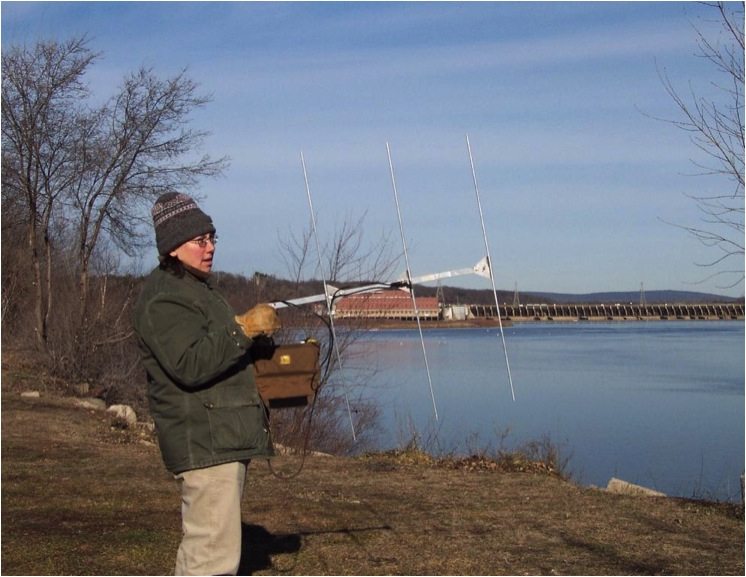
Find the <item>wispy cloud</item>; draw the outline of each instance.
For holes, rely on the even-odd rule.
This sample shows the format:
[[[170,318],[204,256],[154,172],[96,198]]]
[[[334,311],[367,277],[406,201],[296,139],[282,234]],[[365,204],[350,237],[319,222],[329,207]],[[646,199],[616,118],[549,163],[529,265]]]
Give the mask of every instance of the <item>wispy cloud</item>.
[[[505,247],[503,272],[526,288],[594,290],[607,290],[621,276],[659,286],[675,288],[668,279],[691,278],[682,262],[697,250],[659,222],[658,216],[696,220],[696,211],[682,201],[681,193],[699,185],[685,176],[693,150],[686,136],[638,111],[663,114],[671,106],[657,76],[656,64],[667,67],[676,82],[709,81],[708,70],[693,57],[696,37],[689,20],[705,26],[706,5],[684,2],[332,2],[7,2],[2,4],[3,47],[40,38],[89,34],[93,49],[105,53],[88,78],[97,94],[111,95],[125,73],[143,64],[166,76],[184,68],[215,100],[194,116],[194,122],[213,133],[207,144],[210,153],[233,158],[225,179],[203,183],[208,206],[221,226],[220,268],[243,271],[247,266],[270,272],[279,265],[274,242],[255,243],[250,251],[229,241],[246,237],[244,213],[256,210],[281,217],[255,223],[259,239],[276,238],[278,228],[300,230],[308,224],[298,157],[303,149],[326,225],[350,210],[369,210],[370,228],[378,230],[393,222],[384,143],[390,142],[420,265],[433,270],[466,263],[481,249],[474,234],[470,179],[463,135],[470,133],[492,229]],[[571,278],[577,264],[567,260],[580,250],[598,272],[591,278]],[[635,261],[635,270],[614,270],[604,262],[621,249]]]

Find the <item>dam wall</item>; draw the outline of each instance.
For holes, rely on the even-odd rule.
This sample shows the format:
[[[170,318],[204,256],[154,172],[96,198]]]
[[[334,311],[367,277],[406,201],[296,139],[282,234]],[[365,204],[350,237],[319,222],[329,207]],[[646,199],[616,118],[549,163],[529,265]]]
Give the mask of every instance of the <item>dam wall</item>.
[[[585,321],[643,320],[744,320],[744,303],[664,304],[616,304],[548,304],[500,305],[500,314],[503,319],[517,321]],[[492,318],[497,316],[496,305],[469,305],[469,314],[474,318]]]

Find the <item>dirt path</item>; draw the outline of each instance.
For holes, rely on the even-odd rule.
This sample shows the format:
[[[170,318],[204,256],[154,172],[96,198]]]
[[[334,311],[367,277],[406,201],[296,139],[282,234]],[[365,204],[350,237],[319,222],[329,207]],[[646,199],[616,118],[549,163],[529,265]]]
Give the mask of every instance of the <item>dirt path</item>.
[[[285,482],[273,478],[264,462],[253,462],[244,503],[245,554],[242,563],[242,574],[695,574],[744,575],[744,526],[742,508],[669,499],[620,496],[578,487],[550,475],[467,471],[406,464],[388,456],[353,458],[310,457],[300,477]],[[70,398],[21,399],[15,392],[2,395],[2,572],[9,575],[100,574],[172,574],[174,555],[180,537],[179,500],[175,483],[162,467],[157,448],[127,431],[112,429],[105,413],[74,407]]]

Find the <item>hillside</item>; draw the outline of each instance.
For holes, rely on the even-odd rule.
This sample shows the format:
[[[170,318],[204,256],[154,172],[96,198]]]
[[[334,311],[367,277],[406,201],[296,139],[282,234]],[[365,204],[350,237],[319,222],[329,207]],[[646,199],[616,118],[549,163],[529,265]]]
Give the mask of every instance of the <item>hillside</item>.
[[[640,304],[640,292],[622,291],[587,293],[580,294],[545,292],[528,292],[519,291],[519,300],[520,304],[535,303],[558,304],[631,303]],[[743,302],[743,298],[738,299],[715,294],[687,291],[659,290],[645,291],[645,300],[647,304],[654,304],[675,303],[679,304],[698,303],[718,303]],[[453,287],[443,287],[443,293],[447,303],[482,304],[494,304],[494,296],[491,290],[483,289],[465,289]],[[498,290],[498,298],[501,303],[512,304],[515,294],[511,292]],[[431,296],[435,295],[437,289],[423,287],[418,289],[416,294]]]
[[[257,272],[253,277],[248,278],[228,273],[216,273],[215,277],[220,288],[228,295],[244,293],[260,284],[264,295],[272,300],[294,298],[316,294],[323,294],[323,285],[321,281],[312,280],[296,283],[268,275],[260,275],[257,281]],[[575,294],[554,292],[519,291],[519,299],[522,304],[531,303],[565,304],[620,303],[640,303],[640,291],[616,291]],[[718,303],[743,302],[743,297],[735,298],[709,293],[691,291],[651,290],[645,292],[645,299],[648,304],[679,303]],[[471,289],[444,285],[441,289],[445,302],[449,304],[494,304],[494,296],[491,289]],[[438,291],[438,287],[417,285],[415,294],[423,296],[435,296]],[[514,291],[498,290],[498,298],[500,302],[512,303],[514,299]],[[374,281],[354,283],[354,286],[373,284]],[[349,288],[340,284],[337,288]]]
[[[604,292],[580,294],[546,293],[531,293],[530,296],[540,300],[536,302],[548,302],[568,304],[583,303],[629,303],[640,304],[640,292],[619,291],[617,292]],[[649,304],[675,303],[679,304],[696,303],[718,303],[743,302],[743,298],[738,299],[714,294],[690,291],[654,290],[645,292],[645,301]]]
[[[624,496],[577,486],[549,473],[503,472],[480,460],[437,464],[419,453],[350,458],[310,456],[299,477],[281,481],[271,475],[264,461],[252,463],[244,504],[245,550],[240,574],[274,575],[433,574],[620,574],[741,575],[745,572],[743,508],[676,499]],[[23,398],[14,386],[14,376],[4,371],[2,413],[2,570],[5,575],[147,575],[172,574],[174,557],[180,537],[179,497],[175,482],[162,466],[157,448],[147,437],[111,422],[104,412],[77,407],[73,399],[44,394],[39,398]],[[289,466],[297,464],[296,458],[280,458],[277,467]]]

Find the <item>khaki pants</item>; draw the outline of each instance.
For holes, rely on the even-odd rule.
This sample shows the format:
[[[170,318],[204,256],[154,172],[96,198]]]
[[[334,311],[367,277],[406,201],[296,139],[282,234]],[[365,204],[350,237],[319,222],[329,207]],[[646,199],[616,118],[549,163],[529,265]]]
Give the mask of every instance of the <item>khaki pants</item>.
[[[187,471],[175,476],[181,488],[182,502],[182,523],[183,537],[177,553],[175,575],[233,575],[237,574],[241,553],[241,503],[247,471],[248,462],[232,462],[201,469]]]

